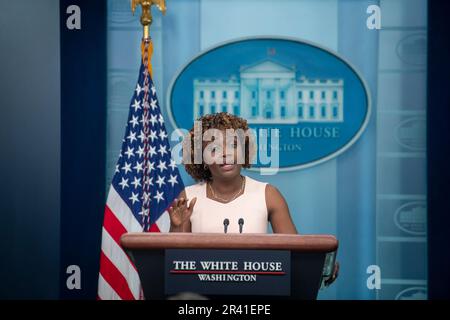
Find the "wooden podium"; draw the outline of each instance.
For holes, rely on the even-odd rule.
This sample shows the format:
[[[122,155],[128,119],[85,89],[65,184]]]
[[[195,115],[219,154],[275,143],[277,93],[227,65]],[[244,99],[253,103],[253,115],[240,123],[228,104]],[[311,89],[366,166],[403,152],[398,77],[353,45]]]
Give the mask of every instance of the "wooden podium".
[[[242,299],[246,298],[295,299],[316,299],[318,290],[332,274],[339,241],[334,236],[326,235],[245,234],[168,233],[126,233],[121,238],[121,244],[137,268],[146,299],[165,299],[178,293],[187,292],[196,293],[211,299],[232,297]]]

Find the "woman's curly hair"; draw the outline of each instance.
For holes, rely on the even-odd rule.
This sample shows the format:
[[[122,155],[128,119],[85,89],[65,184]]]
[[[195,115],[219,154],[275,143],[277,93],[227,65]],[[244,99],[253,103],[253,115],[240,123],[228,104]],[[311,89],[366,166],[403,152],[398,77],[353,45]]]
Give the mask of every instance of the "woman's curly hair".
[[[247,120],[226,112],[219,112],[221,113],[207,114],[199,118],[195,121],[201,121],[202,128],[202,132],[194,133],[195,125],[185,137],[185,141],[190,138],[190,163],[185,163],[184,165],[187,172],[191,177],[197,181],[211,181],[212,177],[211,173],[208,167],[205,167],[203,161],[203,151],[202,154],[202,163],[194,163],[194,134],[201,134],[201,138],[207,129],[216,129],[220,130],[233,129],[241,129],[245,132],[248,132],[249,127],[248,126]],[[242,165],[243,168],[251,168],[251,159],[253,159],[254,154],[254,150],[250,150],[250,144],[249,137],[245,135],[245,161]],[[183,152],[188,151],[189,147],[185,144],[186,148],[183,148]]]

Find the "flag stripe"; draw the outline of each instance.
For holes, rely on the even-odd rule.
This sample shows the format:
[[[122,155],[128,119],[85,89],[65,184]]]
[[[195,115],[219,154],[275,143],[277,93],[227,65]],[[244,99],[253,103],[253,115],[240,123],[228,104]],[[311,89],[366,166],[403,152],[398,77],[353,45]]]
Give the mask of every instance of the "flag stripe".
[[[100,273],[98,283],[98,297],[96,297],[100,300],[120,300],[119,296],[103,277]]]
[[[123,234],[128,232],[124,226],[123,226],[114,214],[106,204],[105,209],[104,228],[107,230],[110,235],[116,242],[116,243],[120,245],[120,238]]]
[[[156,223],[155,223],[151,225],[149,231],[150,232],[160,232],[160,231]]]
[[[106,267],[101,270],[101,274],[104,278],[110,285],[110,286],[114,288],[118,295],[122,300],[130,300],[137,299],[133,295],[124,276],[120,272],[113,263],[109,259],[102,251],[100,259],[101,263]]]
[[[110,236],[116,243],[119,248],[115,249],[123,251],[123,248],[121,247],[120,240],[121,237],[126,231],[114,214],[107,205],[105,208],[105,215],[104,228],[107,232],[106,234],[102,234],[102,237]],[[131,265],[136,269],[134,265],[131,261],[128,255],[124,252],[125,255]],[[106,247],[111,239],[105,239],[109,242],[104,244]]]
[[[103,229],[102,238],[102,252],[109,260],[113,262],[116,268],[127,281],[128,282],[128,286],[133,295],[137,300],[139,296],[140,284],[139,277],[134,265],[131,262],[126,254],[123,250],[114,240],[110,235],[107,230]]]
[[[157,225],[159,230],[161,230],[158,232],[169,232],[170,228],[170,219],[169,215],[167,211],[166,210],[156,222]]]

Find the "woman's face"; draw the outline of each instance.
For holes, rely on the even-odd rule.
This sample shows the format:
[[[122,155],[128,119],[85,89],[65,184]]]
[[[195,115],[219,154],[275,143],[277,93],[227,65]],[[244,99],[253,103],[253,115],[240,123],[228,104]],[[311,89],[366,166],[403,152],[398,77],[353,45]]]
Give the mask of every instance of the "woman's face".
[[[243,148],[239,145],[236,137],[228,138],[228,140],[224,133],[222,143],[218,143],[214,141],[207,143],[204,151],[205,162],[207,163],[213,179],[215,178],[224,179],[230,179],[240,175],[243,159],[246,160],[243,156]]]

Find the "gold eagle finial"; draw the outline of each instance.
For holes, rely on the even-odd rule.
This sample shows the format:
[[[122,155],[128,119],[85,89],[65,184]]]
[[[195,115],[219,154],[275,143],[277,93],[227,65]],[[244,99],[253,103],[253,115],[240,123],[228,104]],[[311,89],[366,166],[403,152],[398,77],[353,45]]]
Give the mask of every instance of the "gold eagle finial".
[[[166,7],[165,0],[132,0],[131,3],[131,8],[134,16],[134,14],[137,6],[140,5],[142,6],[142,14],[140,20],[141,23],[144,27],[144,39],[148,39],[149,36],[148,31],[149,26],[152,22],[151,7],[153,5],[155,5],[164,15],[166,11]]]

